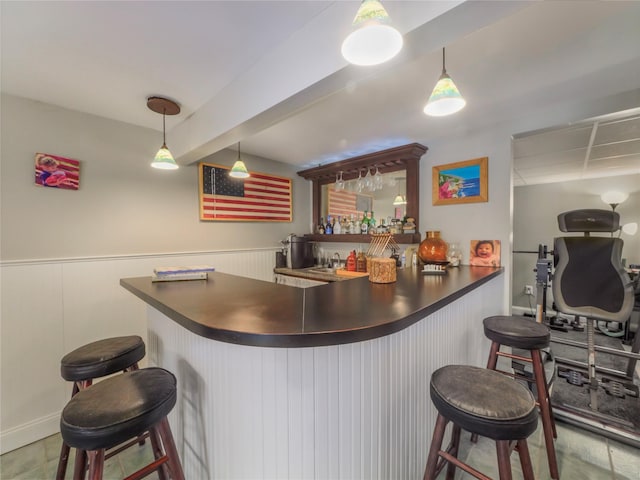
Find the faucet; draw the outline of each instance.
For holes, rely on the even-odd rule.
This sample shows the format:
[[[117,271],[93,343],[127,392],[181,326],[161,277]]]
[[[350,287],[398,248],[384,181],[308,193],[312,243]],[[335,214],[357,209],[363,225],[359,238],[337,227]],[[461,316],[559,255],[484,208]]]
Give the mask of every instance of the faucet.
[[[333,254],[332,267],[336,269],[340,267],[340,256],[338,252],[337,252]]]

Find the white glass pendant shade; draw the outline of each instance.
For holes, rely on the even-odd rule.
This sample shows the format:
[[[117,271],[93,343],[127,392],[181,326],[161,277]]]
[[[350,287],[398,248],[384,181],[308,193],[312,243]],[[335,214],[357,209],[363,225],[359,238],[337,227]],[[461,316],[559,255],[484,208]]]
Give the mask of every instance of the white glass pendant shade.
[[[395,197],[393,204],[395,206],[401,205],[405,205],[407,203],[403,196],[399,194]]]
[[[179,168],[178,164],[175,161],[171,153],[164,143],[155,156],[155,157],[151,164],[153,168],[169,170],[174,170]]]
[[[445,50],[443,47],[442,54],[442,73],[431,94],[428,101],[423,110],[425,114],[432,116],[446,116],[457,112],[466,106],[466,102],[450,76],[447,74],[445,64]]]
[[[240,154],[240,142],[238,142],[238,156],[236,161],[230,171],[229,176],[234,178],[243,179],[250,177],[250,175],[244,163],[241,159]]]
[[[424,109],[424,113],[431,116],[446,116],[457,112],[466,106],[466,102],[462,96],[451,78],[444,72],[438,81]]]
[[[390,18],[379,0],[363,0],[359,8],[352,25],[354,30],[343,42],[341,50],[343,57],[352,64],[363,66],[369,66],[383,63],[394,57],[402,49],[403,43],[402,35],[390,25]]]
[[[234,163],[229,175],[234,178],[248,178],[250,175],[243,161],[239,159]]]

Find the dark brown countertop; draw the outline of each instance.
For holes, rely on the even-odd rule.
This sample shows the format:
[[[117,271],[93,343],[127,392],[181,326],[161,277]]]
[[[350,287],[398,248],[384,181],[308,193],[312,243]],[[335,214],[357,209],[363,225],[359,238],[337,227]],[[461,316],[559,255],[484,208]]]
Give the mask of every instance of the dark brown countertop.
[[[398,269],[396,282],[389,284],[373,284],[365,277],[304,289],[216,272],[210,273],[208,280],[152,283],[150,277],[120,279],[120,285],[187,329],[204,337],[236,344],[270,347],[300,347],[334,345],[363,341],[395,333],[436,311],[503,272],[502,268],[460,266],[450,269],[446,275],[436,276],[423,275],[418,268]]]

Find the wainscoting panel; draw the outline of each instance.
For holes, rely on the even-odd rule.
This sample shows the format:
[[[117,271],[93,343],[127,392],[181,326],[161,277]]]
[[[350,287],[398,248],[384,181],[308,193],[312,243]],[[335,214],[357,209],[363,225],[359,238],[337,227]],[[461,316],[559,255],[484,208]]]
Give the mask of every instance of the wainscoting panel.
[[[60,360],[64,354],[86,343],[111,336],[132,335],[147,337],[146,305],[119,285],[120,278],[150,276],[155,266],[211,264],[219,271],[272,282],[276,247],[261,250],[205,252],[43,260],[14,261],[0,263],[1,289],[1,370],[0,453],[4,453],[55,433],[59,430],[59,413],[69,399],[71,386],[60,377]]]

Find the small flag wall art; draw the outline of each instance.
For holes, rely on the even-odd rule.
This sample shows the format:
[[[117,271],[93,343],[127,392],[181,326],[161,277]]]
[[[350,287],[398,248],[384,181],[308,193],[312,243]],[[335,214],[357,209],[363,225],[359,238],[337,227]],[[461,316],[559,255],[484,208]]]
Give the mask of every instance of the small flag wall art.
[[[206,163],[201,163],[199,167],[200,207],[200,219],[208,221],[247,221],[292,222],[292,179],[252,171],[249,178],[243,179],[237,179],[229,176],[230,168]]]
[[[40,186],[57,188],[62,189],[78,190],[79,186],[79,174],[80,162],[76,160],[50,154],[42,153],[35,153],[35,183]]]

